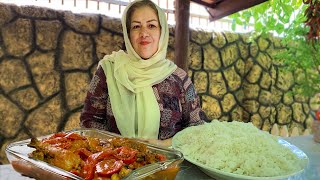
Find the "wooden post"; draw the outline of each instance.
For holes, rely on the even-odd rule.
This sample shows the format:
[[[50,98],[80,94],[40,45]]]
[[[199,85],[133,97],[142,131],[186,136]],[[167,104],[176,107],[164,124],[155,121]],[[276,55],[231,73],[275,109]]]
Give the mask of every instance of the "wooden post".
[[[175,30],[175,60],[174,60],[178,67],[183,68],[186,72],[188,69],[188,54],[189,34],[189,26],[190,6],[190,0],[176,0],[175,3],[175,17],[176,21]]]

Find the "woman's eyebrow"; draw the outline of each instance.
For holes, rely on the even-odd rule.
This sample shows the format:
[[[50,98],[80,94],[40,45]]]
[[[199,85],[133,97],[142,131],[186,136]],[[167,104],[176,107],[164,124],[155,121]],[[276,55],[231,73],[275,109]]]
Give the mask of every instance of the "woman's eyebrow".
[[[148,23],[154,21],[158,22],[157,21],[156,19],[152,19],[147,21]]]
[[[132,23],[136,23],[141,24],[141,22],[139,21],[134,21],[133,19]]]
[[[155,21],[157,22],[159,20],[153,19],[149,20],[148,19],[147,23]],[[136,23],[141,24],[141,23],[142,22],[138,21],[133,20],[132,23]]]

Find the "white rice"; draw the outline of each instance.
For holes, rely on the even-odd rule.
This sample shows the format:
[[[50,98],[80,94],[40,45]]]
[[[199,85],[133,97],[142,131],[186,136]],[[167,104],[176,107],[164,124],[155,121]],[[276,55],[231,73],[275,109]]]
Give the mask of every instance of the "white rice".
[[[295,154],[288,148],[278,143],[278,138],[266,132],[260,130],[250,123],[244,123],[235,121],[231,122],[220,122],[216,120],[211,121],[213,122],[202,125],[190,127],[178,133],[173,140],[174,146],[183,152],[184,156],[196,161],[209,167],[223,171],[242,175],[263,177],[267,177],[285,175],[298,171],[302,168],[303,164]]]

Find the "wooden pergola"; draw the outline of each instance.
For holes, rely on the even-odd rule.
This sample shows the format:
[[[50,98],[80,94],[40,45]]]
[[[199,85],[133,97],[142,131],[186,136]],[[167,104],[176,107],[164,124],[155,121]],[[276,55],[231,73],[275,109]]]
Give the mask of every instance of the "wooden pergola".
[[[197,3],[206,7],[210,15],[210,21],[214,21],[229,15],[237,12],[254,6],[269,0],[175,0],[175,17],[176,21],[175,32],[175,63],[181,68],[187,71],[188,67],[188,53],[189,35],[189,27],[190,5],[190,1]]]

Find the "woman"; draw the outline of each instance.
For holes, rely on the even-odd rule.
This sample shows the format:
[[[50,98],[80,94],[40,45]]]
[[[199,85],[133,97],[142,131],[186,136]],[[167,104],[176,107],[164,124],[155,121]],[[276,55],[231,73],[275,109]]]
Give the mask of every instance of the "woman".
[[[165,14],[159,7],[149,0],[136,0],[128,5],[125,10],[122,18],[123,34],[126,48],[126,52],[120,50],[104,57],[100,62],[97,70],[91,82],[80,119],[80,125],[83,127],[100,129],[121,134],[122,136],[146,139],[148,142],[163,146],[170,146],[172,136],[179,131],[186,127],[205,123],[207,119],[200,107],[199,98],[196,93],[193,85],[186,72],[176,66],[172,61],[165,59],[166,55],[169,35]]]

